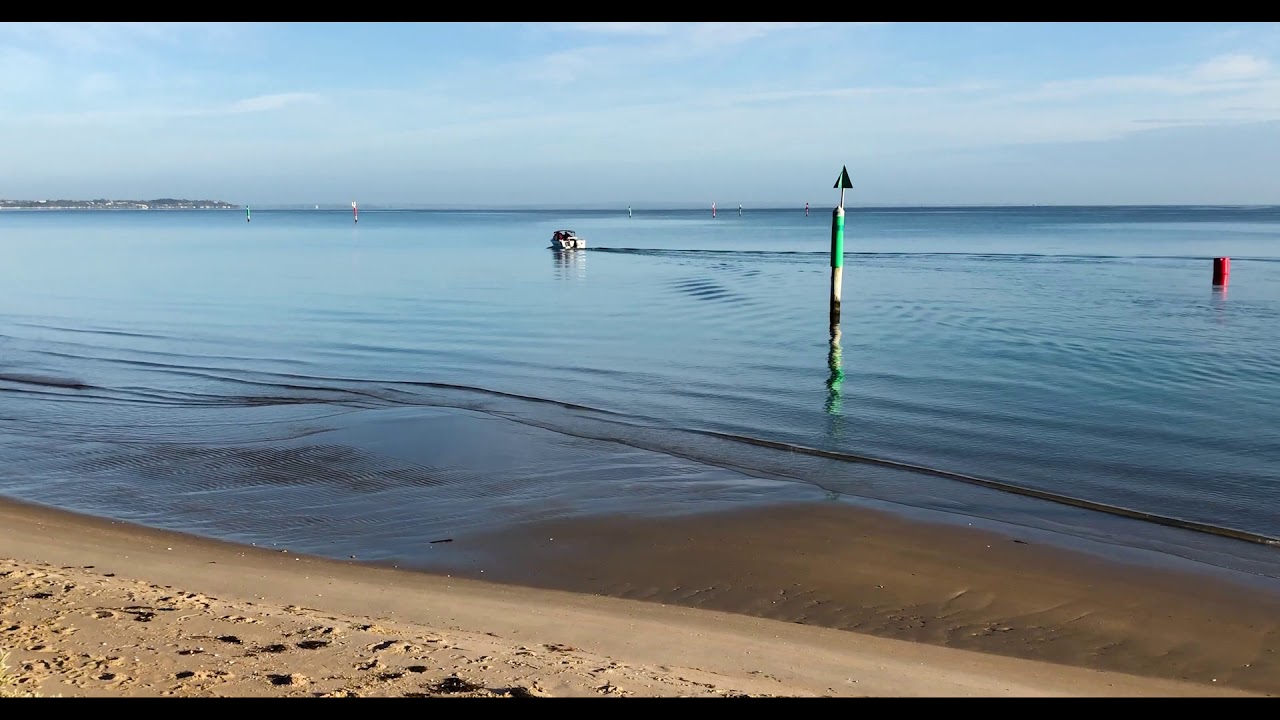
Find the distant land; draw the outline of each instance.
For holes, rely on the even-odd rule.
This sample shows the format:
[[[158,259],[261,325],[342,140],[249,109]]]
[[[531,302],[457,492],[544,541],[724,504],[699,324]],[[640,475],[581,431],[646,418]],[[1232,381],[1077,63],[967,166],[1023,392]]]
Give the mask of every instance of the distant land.
[[[162,198],[150,200],[109,200],[105,199],[85,200],[8,200],[0,199],[0,210],[9,209],[28,209],[39,210],[62,209],[111,210],[186,209],[233,209],[241,206],[220,201]]]

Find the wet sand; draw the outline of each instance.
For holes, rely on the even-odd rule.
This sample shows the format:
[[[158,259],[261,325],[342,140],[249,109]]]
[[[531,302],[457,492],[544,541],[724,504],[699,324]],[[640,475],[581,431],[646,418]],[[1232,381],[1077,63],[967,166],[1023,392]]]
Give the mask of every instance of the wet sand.
[[[357,695],[532,697],[546,696],[867,696],[1198,696],[1247,694],[1221,683],[1197,684],[1077,668],[743,615],[632,600],[534,589],[275,552],[0,501],[0,652],[9,652],[5,694],[187,696],[220,695],[348,696]],[[674,560],[662,535],[668,526],[625,521],[596,527],[601,542],[624,541],[606,553],[614,563],[642,542],[654,553],[634,568],[637,579],[655,573],[654,563]],[[689,573],[710,572],[696,587],[718,588],[716,577],[775,561],[750,542],[724,537],[720,549],[686,559]],[[897,567],[896,577],[919,571],[917,586],[886,584],[904,597],[951,587],[919,551],[886,551],[867,567]],[[1203,665],[1235,661],[1221,654],[1221,646],[1245,637],[1243,615],[1223,619],[1230,633],[1199,637]],[[802,559],[761,573],[796,579],[812,568]],[[1132,618],[1112,635],[1119,644],[1144,634],[1146,627]],[[955,609],[983,603],[970,593],[952,598]],[[750,572],[740,586],[756,590],[763,577]],[[1267,642],[1259,630],[1252,646],[1256,651]],[[871,558],[841,554],[848,563]],[[629,568],[610,568],[620,577]]]
[[[805,504],[663,518],[622,517],[540,523],[494,534],[458,537],[452,545],[488,559],[479,569],[472,560],[451,570],[494,580],[728,612],[1006,656],[1280,694],[1280,581],[1164,558],[1165,566],[1134,564],[1045,542],[1045,532],[1029,531],[1007,534],[956,524],[933,524],[839,503]]]

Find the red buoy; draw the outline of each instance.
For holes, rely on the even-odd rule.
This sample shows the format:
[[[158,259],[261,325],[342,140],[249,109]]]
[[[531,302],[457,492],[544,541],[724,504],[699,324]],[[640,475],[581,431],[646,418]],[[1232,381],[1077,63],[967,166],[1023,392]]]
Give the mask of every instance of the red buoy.
[[[1212,284],[1215,286],[1227,286],[1229,277],[1230,261],[1230,257],[1219,257],[1213,259],[1213,275]]]

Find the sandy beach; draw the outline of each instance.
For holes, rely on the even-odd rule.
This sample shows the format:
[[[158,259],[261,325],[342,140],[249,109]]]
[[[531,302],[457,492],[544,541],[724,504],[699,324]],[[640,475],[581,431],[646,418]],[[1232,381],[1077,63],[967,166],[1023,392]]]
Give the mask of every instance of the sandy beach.
[[[430,696],[542,697],[579,696],[1216,696],[1259,694],[1224,684],[1188,682],[1035,661],[714,610],[611,597],[514,586],[330,560],[220,542],[15,503],[0,503],[0,646],[8,655],[5,694],[51,696]]]

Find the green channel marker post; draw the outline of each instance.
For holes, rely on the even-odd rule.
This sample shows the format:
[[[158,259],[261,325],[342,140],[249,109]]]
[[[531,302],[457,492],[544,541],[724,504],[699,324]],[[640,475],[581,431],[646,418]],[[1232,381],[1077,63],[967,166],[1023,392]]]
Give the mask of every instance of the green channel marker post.
[[[247,204],[246,207],[246,222],[251,222],[251,217],[250,208]]]
[[[831,280],[830,321],[832,326],[838,325],[840,319],[844,241],[845,212],[843,207],[845,190],[853,187],[847,171],[847,166],[843,166],[842,171],[833,188],[840,188],[840,197],[839,204],[833,211],[831,242]]]

